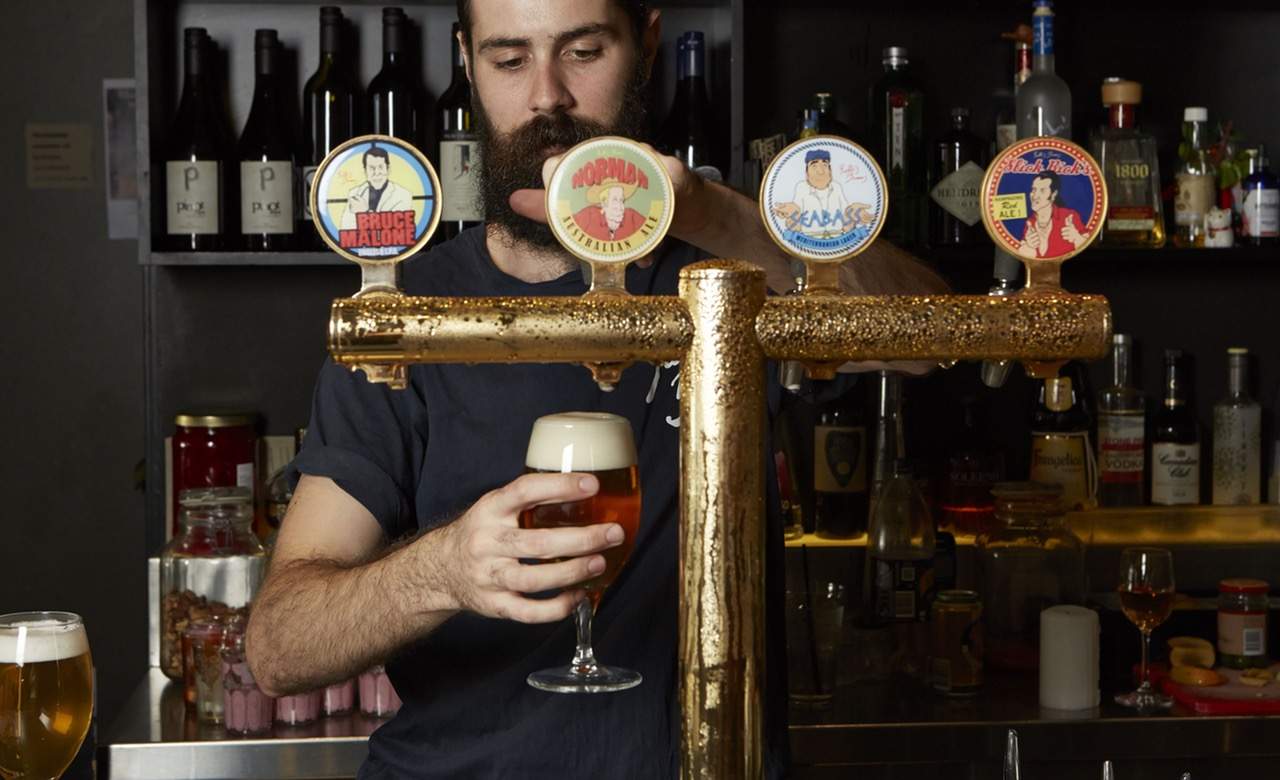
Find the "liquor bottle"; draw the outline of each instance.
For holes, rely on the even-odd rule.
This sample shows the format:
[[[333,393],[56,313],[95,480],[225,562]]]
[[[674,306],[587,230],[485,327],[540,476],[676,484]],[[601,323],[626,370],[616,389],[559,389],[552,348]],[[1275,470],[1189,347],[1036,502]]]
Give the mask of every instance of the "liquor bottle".
[[[879,374],[879,401],[874,445],[874,454],[871,464],[872,471],[870,496],[872,505],[884,484],[892,475],[895,464],[906,457],[902,409],[903,405],[903,381],[900,375],[881,370]]]
[[[1272,453],[1271,470],[1268,486],[1267,501],[1272,504],[1280,504],[1280,426],[1276,426],[1273,430],[1273,440],[1271,444]],[[1280,420],[1280,388],[1278,388],[1272,408],[1272,420]]]
[[[815,531],[819,536],[831,538],[849,538],[865,532],[868,512],[867,469],[867,441],[863,410],[863,394],[858,384],[839,397],[822,405],[818,410],[813,431],[814,450],[813,473]]]
[[[1163,403],[1154,416],[1151,434],[1152,441],[1151,456],[1151,500],[1154,505],[1200,504],[1200,447],[1198,426],[1193,408],[1189,405],[1190,393],[1182,363],[1182,352],[1178,350],[1165,350],[1165,390]]]
[[[483,218],[478,192],[476,172],[479,164],[478,134],[474,124],[471,103],[471,88],[466,73],[458,36],[460,25],[456,21],[452,27],[451,46],[453,69],[452,81],[438,101],[439,123],[439,150],[440,172],[443,198],[440,228],[445,239],[452,238],[465,229],[480,224]]]
[[[659,137],[661,148],[682,161],[692,170],[707,179],[714,181],[723,181],[723,165],[712,148],[712,110],[705,83],[705,39],[702,31],[687,31],[677,41],[677,79],[675,96]]]
[[[961,425],[947,445],[940,482],[939,499],[939,527],[960,534],[977,536],[990,528],[994,519],[994,501],[990,490],[995,484],[1005,479],[1005,466],[1003,452],[986,436],[987,428],[982,423],[977,397],[969,396],[962,400]]]
[[[852,128],[838,118],[836,101],[831,92],[819,92],[814,95],[814,108],[817,112],[817,127],[818,133],[822,134],[839,136],[849,140],[854,140]]]
[[[244,247],[251,251],[279,251],[293,249],[295,234],[294,183],[295,157],[293,139],[293,124],[288,117],[288,107],[293,104],[287,98],[280,75],[282,52],[276,29],[257,29],[255,33],[255,86],[250,113],[238,144],[240,195],[240,226]]]
[[[1091,144],[1092,151],[1102,168],[1109,196],[1108,213],[1103,225],[1100,241],[1107,246],[1141,248],[1160,248],[1166,240],[1156,142],[1153,137],[1137,128],[1137,109],[1142,97],[1141,84],[1116,78],[1107,78],[1102,85],[1102,100],[1109,113],[1109,125],[1094,133]]]
[[[1174,235],[1174,244],[1179,247],[1204,247],[1206,230],[1205,219],[1208,212],[1215,204],[1217,191],[1217,169],[1209,158],[1206,150],[1208,111],[1202,107],[1187,107],[1184,111],[1184,121],[1182,127],[1183,142],[1179,149],[1181,164],[1176,175],[1176,194],[1174,204],[1176,231]]]
[[[985,170],[984,142],[969,130],[969,112],[967,108],[958,107],[951,110],[952,129],[936,142],[931,161],[929,219],[931,245],[937,247],[962,247],[975,245],[984,233],[980,227],[981,215],[979,194]]]
[[[1019,25],[1015,31],[1001,34],[1001,38],[1012,41],[1014,56],[1012,78],[1012,89],[1001,88],[993,94],[994,103],[996,107],[993,153],[997,154],[1017,140],[1017,122],[1016,97],[1022,85],[1030,76],[1032,69],[1032,33],[1029,25]]]
[[[325,249],[325,245],[313,225],[310,205],[311,187],[317,167],[334,148],[358,134],[359,88],[350,62],[343,48],[344,24],[342,11],[333,5],[320,8],[320,61],[315,72],[305,84],[303,94],[302,207],[302,225],[298,233],[306,238],[305,243],[312,248]]]
[[[1247,386],[1249,351],[1242,348],[1229,348],[1228,353],[1229,377],[1229,391],[1227,397],[1215,404],[1213,411],[1213,421],[1212,504],[1219,505],[1256,504],[1261,502],[1261,412],[1259,404],[1249,396]]]
[[[403,10],[397,7],[383,8],[383,55],[382,68],[368,86],[368,113],[371,131],[376,134],[388,135],[407,141],[415,146],[421,147],[420,135],[422,128],[419,116],[419,96],[418,81],[411,70],[409,43],[411,25]]]
[[[773,417],[772,442],[774,453],[774,461],[784,524],[784,538],[789,539],[799,538],[806,532],[802,502],[798,489],[799,483],[796,472],[798,451],[795,445],[796,437],[793,432],[792,415],[785,406],[781,411]]]
[[[1112,340],[1112,384],[1099,392],[1098,399],[1098,459],[1100,475],[1099,502],[1100,506],[1139,506],[1145,503],[1145,433],[1146,409],[1144,395],[1130,384],[1133,340],[1128,334],[1114,334]]]
[[[889,208],[883,236],[900,245],[914,245],[923,238],[923,223],[925,219],[925,187],[927,167],[923,130],[924,98],[910,71],[907,48],[892,46],[883,50],[884,73],[872,88],[869,114],[872,124],[873,153],[882,166],[888,184]]]
[[[802,110],[798,113],[797,122],[797,130],[793,140],[797,140],[814,136],[821,134],[819,128],[820,117],[818,109],[814,108],[807,108]]]
[[[1256,246],[1276,244],[1280,239],[1280,182],[1269,169],[1265,146],[1259,145],[1255,153],[1249,155],[1250,171],[1243,183],[1242,231],[1245,242]]]
[[[206,251],[223,249],[227,218],[228,162],[232,146],[229,128],[224,113],[213,66],[215,46],[204,28],[186,28],[184,32],[184,57],[185,77],[181,99],[165,157],[166,211],[164,246],[174,251]]]
[[[869,520],[864,589],[865,612],[874,626],[892,623],[918,623],[926,620],[934,583],[932,564],[936,547],[934,523],[911,470],[900,458],[890,468]]]
[[[1061,485],[1063,503],[1070,509],[1088,509],[1096,506],[1096,468],[1093,451],[1089,439],[1090,419],[1070,377],[1055,377],[1044,380],[1039,392],[1038,404],[1032,420],[1030,479],[1035,482]]]
[[[1071,93],[1065,81],[1055,73],[1054,17],[1052,0],[1033,0],[1033,66],[1031,75],[1018,91],[1016,105],[1019,139],[1041,136],[1055,136],[1070,139],[1072,130],[1071,121]]]

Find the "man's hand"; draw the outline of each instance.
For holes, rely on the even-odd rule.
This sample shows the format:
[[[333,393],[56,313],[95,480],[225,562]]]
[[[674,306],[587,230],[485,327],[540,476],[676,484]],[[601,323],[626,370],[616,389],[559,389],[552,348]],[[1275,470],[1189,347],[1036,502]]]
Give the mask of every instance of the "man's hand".
[[[596,477],[584,474],[527,474],[479,499],[467,512],[451,524],[428,534],[441,536],[431,548],[435,566],[446,573],[444,585],[457,607],[486,616],[532,623],[558,622],[569,615],[585,593],[571,587],[601,574],[605,568],[605,559],[598,553],[621,544],[626,537],[621,526],[613,523],[571,528],[521,529],[517,523],[521,511],[540,505],[582,500],[593,496],[599,488]],[[530,599],[523,594],[562,589],[568,589],[549,599]],[[535,559],[554,562],[532,565],[521,563],[520,559]]]
[[[1075,222],[1074,214],[1068,214],[1065,223],[1060,232],[1061,237],[1077,248],[1081,246],[1085,240],[1084,236],[1081,234]]]
[[[1022,257],[1030,259],[1036,259],[1037,255],[1036,247],[1032,244],[1032,239],[1024,239],[1019,245],[1016,252]]]

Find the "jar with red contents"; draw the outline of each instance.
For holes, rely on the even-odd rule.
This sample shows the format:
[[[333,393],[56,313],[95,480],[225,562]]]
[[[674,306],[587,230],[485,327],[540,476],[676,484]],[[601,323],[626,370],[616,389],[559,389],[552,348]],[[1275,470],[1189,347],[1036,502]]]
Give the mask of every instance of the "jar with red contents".
[[[184,490],[211,487],[248,487],[252,499],[255,488],[257,444],[257,415],[250,413],[180,413],[175,418],[176,430],[172,440],[173,504],[173,535],[180,533],[178,497]]]
[[[1267,624],[1269,604],[1269,583],[1261,579],[1233,578],[1219,581],[1217,658],[1223,666],[1238,669],[1269,667],[1267,648]]]

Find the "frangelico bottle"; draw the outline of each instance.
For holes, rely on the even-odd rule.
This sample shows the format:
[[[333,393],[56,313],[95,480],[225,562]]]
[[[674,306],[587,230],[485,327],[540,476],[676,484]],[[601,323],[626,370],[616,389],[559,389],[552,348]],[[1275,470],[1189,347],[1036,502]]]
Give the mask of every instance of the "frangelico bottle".
[[[1165,389],[1163,405],[1155,412],[1152,429],[1151,468],[1152,477],[1151,500],[1154,505],[1200,504],[1200,437],[1194,410],[1189,402],[1190,393],[1182,363],[1183,356],[1180,350],[1166,350],[1165,355]]]
[[[293,124],[288,115],[288,107],[293,105],[285,93],[280,74],[282,51],[276,30],[260,29],[255,31],[255,88],[250,113],[238,145],[240,193],[240,224],[244,247],[251,251],[280,251],[294,248],[296,217],[294,206],[294,181],[295,159],[293,139]]]
[[[313,226],[310,205],[311,188],[317,167],[334,148],[358,134],[359,88],[350,62],[343,48],[344,18],[339,7],[325,6],[320,9],[320,61],[316,70],[304,85],[303,98],[302,202],[300,235],[307,237],[306,244],[314,248],[324,248],[324,244]]]
[[[451,84],[438,100],[439,124],[439,155],[441,184],[443,192],[442,213],[440,228],[444,238],[452,238],[465,229],[477,225],[483,220],[476,174],[479,163],[478,134],[474,125],[471,102],[472,96],[458,37],[460,25],[454,22],[452,30],[451,44],[453,73]]]
[[[184,86],[175,122],[168,143],[164,162],[166,197],[165,238],[160,242],[168,249],[178,251],[206,251],[223,249],[227,218],[227,163],[230,157],[232,143],[214,72],[214,45],[204,28],[186,28],[184,32]]]
[[[372,133],[396,137],[420,147],[419,83],[411,69],[409,40],[411,24],[401,7],[383,8],[383,54],[382,69],[371,81],[368,87],[369,119]]]
[[[834,538],[848,538],[866,531],[868,507],[867,437],[863,411],[863,395],[859,387],[855,386],[836,399],[821,406],[815,421],[813,474],[815,530],[819,536]]]
[[[1090,421],[1081,396],[1076,392],[1070,377],[1052,377],[1044,381],[1039,392],[1039,401],[1032,420],[1030,477],[1031,481],[1062,486],[1062,500],[1070,509],[1088,509],[1096,506],[1096,467],[1089,435]]]
[[[677,44],[677,73],[676,94],[660,135],[663,150],[680,159],[692,170],[713,181],[723,181],[722,165],[718,161],[712,147],[712,110],[705,83],[705,39],[702,31],[688,31],[681,35]]]

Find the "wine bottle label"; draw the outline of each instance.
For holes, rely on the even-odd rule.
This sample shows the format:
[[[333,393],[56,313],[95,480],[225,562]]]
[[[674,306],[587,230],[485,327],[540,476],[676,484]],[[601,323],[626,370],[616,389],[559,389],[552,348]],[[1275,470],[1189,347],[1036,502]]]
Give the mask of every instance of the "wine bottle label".
[[[241,232],[245,234],[292,234],[295,228],[293,164],[287,161],[240,161],[241,217]]]
[[[1260,504],[1261,420],[1260,408],[1256,406],[1238,407],[1227,406],[1214,408],[1214,433],[1212,471],[1213,475],[1212,503],[1216,505]]]
[[[1099,465],[1101,481],[1105,483],[1142,483],[1145,463],[1145,434],[1144,416],[1140,414],[1102,414],[1099,418],[1098,430],[1099,442]]]
[[[476,173],[479,163],[479,145],[474,139],[444,140],[440,141],[441,185],[443,194],[442,219],[446,221],[480,222],[483,218],[479,200]]]
[[[302,216],[303,220],[309,223],[313,221],[313,213],[311,209],[311,192],[315,175],[318,168],[316,165],[308,165],[302,167],[301,172],[302,194]]]
[[[1166,505],[1198,504],[1200,499],[1200,444],[1155,443],[1152,447],[1152,485],[1151,496],[1153,504]]]
[[[814,489],[819,492],[846,493],[865,492],[867,488],[866,447],[866,433],[863,427],[814,426]]]
[[[889,157],[890,170],[897,169],[901,170],[905,168],[905,128],[906,120],[905,97],[891,93],[889,99],[892,104],[890,111],[890,131],[891,135]]]
[[[167,233],[179,235],[202,234],[218,234],[221,224],[219,210],[219,163],[215,161],[184,161],[166,161]]]
[[[1247,191],[1244,197],[1242,216],[1245,235],[1254,238],[1270,238],[1280,236],[1280,190],[1255,188]]]
[[[1203,227],[1203,221],[1207,212],[1213,205],[1215,192],[1214,179],[1210,175],[1179,172],[1176,176],[1177,193],[1174,201],[1175,223],[1179,226]]]
[[[923,621],[927,619],[929,604],[935,581],[932,560],[888,560],[874,557],[871,562],[874,567],[872,578],[872,603],[877,623]]]
[[[969,226],[975,226],[981,219],[980,189],[985,170],[970,160],[937,183],[929,193],[933,201],[950,214]]]
[[[1030,475],[1031,481],[1061,485],[1063,503],[1069,508],[1084,507],[1092,504],[1093,496],[1088,439],[1087,433],[1032,432],[1032,453]]]

